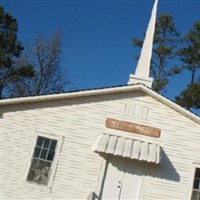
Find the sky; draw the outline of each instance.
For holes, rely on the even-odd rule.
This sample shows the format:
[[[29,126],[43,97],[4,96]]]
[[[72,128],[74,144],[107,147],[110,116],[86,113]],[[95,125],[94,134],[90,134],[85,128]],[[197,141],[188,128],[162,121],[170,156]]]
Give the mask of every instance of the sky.
[[[47,36],[58,29],[62,31],[63,37],[63,47],[61,63],[62,68],[69,73],[72,84],[71,89],[79,90],[103,87],[107,87],[127,84],[129,74],[134,74],[137,63],[133,58],[140,53],[140,49],[133,47],[131,40],[133,37],[142,38],[148,24],[154,0],[62,0],[1,0],[0,4],[4,7],[5,11],[10,13],[18,22],[18,39],[22,42],[24,46],[32,44],[37,35],[42,34]],[[168,13],[172,15],[176,26],[183,35],[191,28],[194,22],[200,20],[200,0],[159,0],[157,15],[164,13]],[[182,73],[171,80],[164,94],[167,97],[173,100],[175,96],[179,95],[189,82],[189,77],[187,72]]]

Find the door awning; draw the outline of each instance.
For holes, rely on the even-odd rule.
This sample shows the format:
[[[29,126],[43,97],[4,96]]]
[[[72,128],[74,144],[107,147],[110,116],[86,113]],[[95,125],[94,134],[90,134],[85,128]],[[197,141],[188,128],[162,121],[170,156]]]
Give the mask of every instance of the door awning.
[[[142,161],[152,162],[158,164],[160,161],[160,146],[157,144],[150,143],[142,141],[132,139],[103,133],[104,134],[100,135],[96,141],[93,146],[93,149],[95,152],[102,153],[112,154],[118,156],[126,157],[132,159],[136,159]]]

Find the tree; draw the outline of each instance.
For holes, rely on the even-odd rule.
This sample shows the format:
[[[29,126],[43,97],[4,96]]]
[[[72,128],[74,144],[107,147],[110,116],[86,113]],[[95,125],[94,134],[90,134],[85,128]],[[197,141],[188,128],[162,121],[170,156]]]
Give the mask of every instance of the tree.
[[[195,80],[195,77],[197,73],[200,68],[200,21],[198,21],[194,23],[193,26],[186,35],[185,38],[184,42],[186,45],[186,46],[180,49],[179,54],[181,59],[185,65],[184,64],[184,68],[185,68],[191,72],[191,77],[190,84],[193,84]]]
[[[184,68],[188,70],[191,74],[190,83],[187,87],[187,88],[182,91],[180,95],[176,97],[176,102],[180,105],[189,109],[193,108],[198,109],[200,109],[200,77],[199,73],[200,67],[200,21],[198,21],[194,23],[192,27],[186,35],[184,40],[185,42],[185,47],[181,48],[179,52],[180,57],[184,64]]]
[[[169,77],[179,73],[181,72],[181,68],[176,66],[175,65],[173,61],[177,54],[177,47],[180,41],[180,35],[177,30],[173,21],[173,19],[171,15],[167,14],[162,14],[157,18],[154,37],[153,48],[153,50],[150,69],[150,74],[154,79],[153,85],[152,88],[157,92],[159,92],[164,89],[167,85],[169,81]],[[132,42],[133,40],[133,45],[137,47],[142,47],[143,41],[139,39],[133,37]]]
[[[188,109],[194,108],[195,109],[200,109],[200,83],[193,83],[189,85],[188,85],[186,89],[181,92],[181,95],[176,97],[176,103],[177,103],[182,106]]]
[[[5,13],[3,7],[0,7],[0,99],[9,96],[9,91],[7,91],[11,82],[12,82],[14,78],[19,77],[29,77],[33,76],[33,71],[31,66],[25,66],[27,65],[20,66],[16,66],[16,59],[19,57],[23,50],[23,47],[20,41],[17,40],[17,35],[18,27],[17,20],[10,15],[9,13]]]
[[[55,32],[48,37],[45,37],[41,35],[37,36],[32,46],[26,53],[18,62],[21,65],[33,66],[32,67],[35,73],[34,76],[30,78],[24,77],[17,77],[13,83],[12,88],[12,94],[16,96],[27,96],[40,95],[54,93],[58,93],[62,92],[66,90],[66,85],[69,84],[69,77],[65,77],[65,81],[63,80],[62,73],[60,65],[61,45],[62,41],[61,33],[58,31]]]

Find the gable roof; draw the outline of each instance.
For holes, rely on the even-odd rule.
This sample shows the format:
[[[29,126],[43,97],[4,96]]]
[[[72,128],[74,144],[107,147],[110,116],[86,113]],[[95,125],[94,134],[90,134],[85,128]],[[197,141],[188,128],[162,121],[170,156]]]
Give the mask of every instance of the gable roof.
[[[38,96],[25,97],[15,98],[6,99],[0,100],[0,106],[15,104],[28,103],[39,102],[57,100],[73,98],[86,97],[97,95],[102,95],[127,92],[139,91],[143,92],[176,111],[196,122],[200,124],[200,117],[199,117],[188,110],[185,109],[178,105],[172,101],[154,91],[146,86],[142,84],[134,84],[132,85],[117,86],[95,89],[83,90],[79,91],[75,91],[64,93],[58,94],[54,94]]]

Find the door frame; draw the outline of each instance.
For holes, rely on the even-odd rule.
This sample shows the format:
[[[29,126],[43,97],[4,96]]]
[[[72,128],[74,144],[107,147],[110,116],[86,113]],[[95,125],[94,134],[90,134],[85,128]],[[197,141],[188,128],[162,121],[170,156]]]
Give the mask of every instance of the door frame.
[[[97,198],[99,200],[100,200],[100,195],[101,197],[103,186],[102,188],[102,183],[103,183],[105,179],[106,171],[108,164],[107,159],[108,161],[108,154],[104,154],[100,155],[102,158],[101,166],[100,167],[99,174],[97,182],[97,185],[95,191],[96,196],[95,200]]]
[[[103,189],[103,184],[105,180],[106,176],[107,169],[109,161],[109,154],[101,154],[102,160],[99,172],[98,180],[97,181],[97,185],[95,191],[96,196],[95,200],[98,199],[96,200],[101,200],[102,193]],[[145,182],[146,177],[142,176],[141,177],[140,189],[138,195],[138,199],[143,199],[145,190],[146,180]],[[111,155],[114,156],[116,155]],[[126,159],[128,159],[127,157]]]

